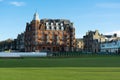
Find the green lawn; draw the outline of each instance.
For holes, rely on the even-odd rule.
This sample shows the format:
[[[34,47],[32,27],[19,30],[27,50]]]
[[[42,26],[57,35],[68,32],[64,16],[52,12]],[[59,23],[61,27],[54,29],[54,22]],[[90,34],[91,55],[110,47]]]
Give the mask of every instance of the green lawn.
[[[88,57],[72,58],[33,58],[17,59],[0,59],[0,67],[4,67],[3,68],[7,67],[11,68],[9,67],[120,67],[120,56],[104,56],[106,57],[102,56],[104,57]]]
[[[113,57],[111,56],[105,57],[107,56],[103,57],[89,57],[71,58],[34,58],[16,59],[0,59],[0,80],[120,80],[120,57],[114,56]]]
[[[74,67],[72,68],[68,67],[60,68],[56,67],[58,68],[1,68],[0,71],[0,80],[120,80],[120,68],[92,68],[94,67],[90,68],[91,67],[87,68],[76,68],[78,67],[74,68]]]

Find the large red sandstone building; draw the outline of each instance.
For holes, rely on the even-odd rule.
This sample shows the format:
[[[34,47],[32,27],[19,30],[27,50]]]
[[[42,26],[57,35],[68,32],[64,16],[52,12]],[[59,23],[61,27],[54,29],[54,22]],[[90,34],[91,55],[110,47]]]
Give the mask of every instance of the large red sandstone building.
[[[36,12],[34,15],[33,21],[32,19],[31,23],[27,23],[26,25],[25,38],[25,51],[27,52],[44,51],[56,52],[65,51],[74,51],[75,49],[76,42],[75,37],[75,28],[73,26],[73,22],[72,24],[69,20],[57,19],[44,19],[40,20],[39,17],[39,16]]]

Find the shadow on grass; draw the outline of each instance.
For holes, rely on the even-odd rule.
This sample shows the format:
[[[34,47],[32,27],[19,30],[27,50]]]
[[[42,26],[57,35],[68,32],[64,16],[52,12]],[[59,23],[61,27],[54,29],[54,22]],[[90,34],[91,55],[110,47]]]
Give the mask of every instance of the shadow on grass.
[[[0,68],[9,68],[24,67],[37,67],[35,68],[40,67],[120,67],[120,63],[119,60],[120,62],[120,57],[116,56],[108,57],[104,56],[106,57],[87,57],[71,58],[30,58],[14,59],[5,59],[7,58],[3,59],[0,59]]]

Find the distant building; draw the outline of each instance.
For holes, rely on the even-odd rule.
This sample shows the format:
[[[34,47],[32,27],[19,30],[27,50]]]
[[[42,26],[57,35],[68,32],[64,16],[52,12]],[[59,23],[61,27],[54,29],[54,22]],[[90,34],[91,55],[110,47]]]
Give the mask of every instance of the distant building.
[[[16,50],[20,52],[24,52],[25,50],[24,35],[24,33],[20,33],[22,34],[18,34],[16,41]]]
[[[100,52],[105,53],[116,53],[120,54],[120,40],[111,40],[113,41],[104,42],[100,44]]]
[[[105,41],[108,41],[106,42],[110,41],[119,39],[119,38],[116,33],[112,35],[102,35],[105,37]]]
[[[98,44],[105,41],[105,37],[98,32],[98,30],[95,31],[88,31],[84,37],[83,36],[84,46],[84,51],[87,52],[91,52],[96,53],[100,51],[100,44]]]
[[[3,41],[0,42],[0,52],[5,51],[14,52],[18,51],[16,52],[24,52],[25,51],[24,38],[24,33],[19,34],[17,37],[18,38],[13,40],[11,39],[10,39]]]
[[[40,21],[39,16],[36,12],[34,15],[33,21],[32,19],[31,23],[27,23],[26,25],[25,36],[25,51],[29,52],[42,51],[58,52],[61,51],[74,51],[75,49],[76,44],[75,41],[75,28],[73,26],[73,22],[72,24],[69,20],[59,19],[41,19]]]
[[[16,45],[17,47],[16,43],[17,45],[17,39],[14,39],[11,43],[10,51],[11,50],[12,51],[16,51],[17,50]]]
[[[0,51],[8,51],[13,49],[14,41],[15,40],[10,39],[6,39],[8,40],[2,41],[0,43]]]
[[[84,44],[83,39],[76,39],[76,51],[78,51],[82,52],[84,48]]]
[[[101,48],[102,50],[103,52],[103,49],[102,48],[104,48],[100,46],[103,44],[107,44],[112,41],[120,40],[119,36],[118,38],[117,35],[118,34],[110,35],[104,35],[99,33],[97,29],[96,31],[88,31],[84,37],[83,39],[84,43],[84,51],[87,52],[93,52],[94,53],[101,52]]]

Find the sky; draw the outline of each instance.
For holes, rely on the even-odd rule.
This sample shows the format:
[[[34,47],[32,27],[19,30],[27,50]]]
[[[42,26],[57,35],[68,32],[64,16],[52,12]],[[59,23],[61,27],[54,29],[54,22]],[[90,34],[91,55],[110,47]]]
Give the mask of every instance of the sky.
[[[109,34],[118,33],[119,36],[120,34],[120,0],[0,0],[0,41],[5,40],[9,38],[14,39],[18,36],[17,35],[25,31],[26,25],[27,22],[31,22],[31,21],[33,18],[34,13],[37,12],[39,13],[40,19],[48,18],[49,19],[68,19],[75,24],[74,25],[74,26],[76,30],[76,38],[81,38],[90,30],[100,30],[98,31],[102,34]]]

